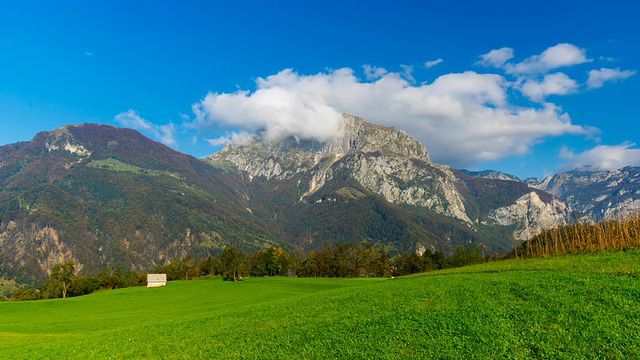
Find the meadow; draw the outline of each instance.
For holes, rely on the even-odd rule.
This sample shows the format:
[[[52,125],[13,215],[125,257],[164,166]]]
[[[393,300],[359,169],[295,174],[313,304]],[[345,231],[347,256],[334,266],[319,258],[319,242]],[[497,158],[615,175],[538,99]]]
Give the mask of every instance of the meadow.
[[[170,282],[163,288],[130,288],[100,292],[80,297],[27,302],[0,302],[0,354],[7,359],[102,358],[222,359],[226,358],[381,359],[435,358],[439,359],[500,358],[529,359],[579,358],[604,359],[640,358],[640,249],[508,260],[391,279],[342,279],[270,277],[245,279],[236,283],[218,278]]]

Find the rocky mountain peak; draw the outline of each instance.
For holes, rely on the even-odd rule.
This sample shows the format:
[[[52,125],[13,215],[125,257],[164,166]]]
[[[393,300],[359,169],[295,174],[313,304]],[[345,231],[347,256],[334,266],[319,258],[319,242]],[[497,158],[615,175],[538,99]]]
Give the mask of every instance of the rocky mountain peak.
[[[621,169],[600,171],[592,168],[577,169],[569,172],[552,175],[542,180],[536,179],[528,179],[527,183],[532,187],[546,191],[564,200],[572,207],[586,214],[593,219],[599,220],[615,218],[631,213],[636,213],[640,207],[640,167],[629,166]]]
[[[383,126],[370,123],[361,118],[348,114],[344,114],[344,129],[342,138],[339,139],[343,152],[356,151],[367,153],[379,152],[385,155],[400,156],[408,158],[421,160],[425,162],[431,163],[426,148],[418,141],[406,132],[401,130],[399,131],[392,127]]]
[[[79,141],[74,136],[71,130],[76,127],[80,127],[83,125],[68,125],[46,133],[41,133],[44,138],[45,136],[45,147],[49,152],[62,149],[67,151],[72,154],[75,154],[82,157],[89,157],[92,153],[92,151],[88,149]]]
[[[404,131],[399,131],[392,127],[383,126],[370,123],[359,117],[344,113],[340,135],[329,141],[323,142],[311,139],[302,139],[294,136],[290,136],[268,142],[261,141],[257,138],[247,144],[229,144],[219,152],[212,155],[207,159],[213,163],[231,163],[240,169],[247,172],[252,176],[265,176],[269,178],[275,176],[280,178],[287,177],[304,169],[308,169],[318,166],[326,168],[348,154],[365,153],[377,153],[385,156],[400,157],[419,160],[426,163],[431,163],[427,150],[421,143]]]

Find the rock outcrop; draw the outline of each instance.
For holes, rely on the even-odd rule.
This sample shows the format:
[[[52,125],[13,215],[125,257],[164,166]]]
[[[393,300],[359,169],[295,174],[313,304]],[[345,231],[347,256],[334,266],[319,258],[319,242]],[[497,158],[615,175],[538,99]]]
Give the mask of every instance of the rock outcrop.
[[[535,193],[523,186],[508,198],[491,199],[491,203],[500,205],[483,212],[476,210],[486,208],[474,194],[478,191],[470,178],[446,166],[433,163],[430,159],[426,148],[408,133],[391,128],[372,124],[352,115],[345,115],[342,130],[342,135],[326,143],[290,137],[267,143],[257,140],[249,144],[228,146],[208,159],[213,164],[228,163],[249,175],[249,179],[260,177],[282,181],[298,176],[300,183],[299,202],[328,185],[338,174],[348,173],[349,177],[373,194],[381,196],[390,203],[424,208],[463,223],[472,228],[494,225],[508,227],[518,239],[523,240],[544,228],[566,224],[569,220],[570,210],[559,200],[546,195],[544,201]],[[494,179],[495,185],[482,183],[482,186],[512,186],[516,181],[502,181],[510,177],[501,176]]]
[[[640,167],[630,166],[615,170],[603,171],[584,169],[580,169],[550,176],[542,180],[536,179],[526,179],[527,183],[532,187],[546,191],[563,200],[574,209],[582,212],[594,220],[605,220],[623,216],[630,213],[637,213],[640,209]]]

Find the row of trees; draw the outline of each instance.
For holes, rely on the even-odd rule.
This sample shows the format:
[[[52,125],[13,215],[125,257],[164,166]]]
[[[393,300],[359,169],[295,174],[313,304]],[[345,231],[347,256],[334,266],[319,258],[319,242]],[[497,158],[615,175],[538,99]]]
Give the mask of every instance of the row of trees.
[[[146,284],[146,274],[139,274],[134,271],[123,272],[121,268],[112,271],[107,268],[100,274],[93,276],[84,275],[80,276],[77,275],[74,261],[70,260],[63,263],[55,264],[50,274],[49,280],[43,285],[37,288],[30,288],[22,286],[16,290],[12,297],[15,300],[33,300],[57,298],[63,298],[88,294],[99,290],[114,289],[135,286],[141,286]]]
[[[227,246],[219,256],[206,259],[193,259],[189,257],[177,259],[156,269],[158,273],[166,273],[169,280],[187,280],[195,277],[208,276],[218,276],[235,281],[242,277],[251,276],[289,276],[312,277],[378,277],[399,276],[440,269],[477,264],[486,261],[481,248],[475,244],[458,247],[452,256],[448,257],[440,251],[433,252],[427,251],[421,254],[406,252],[390,260],[384,245],[377,248],[367,242],[352,244],[344,244],[338,243],[308,252],[304,258],[294,256],[280,247],[272,247],[246,256],[233,246]]]
[[[167,264],[157,267],[153,272],[166,274],[168,280],[187,280],[208,276],[218,276],[235,281],[243,277],[252,276],[350,277],[383,277],[404,275],[439,269],[469,265],[484,262],[485,258],[477,245],[458,247],[452,257],[447,257],[441,252],[426,251],[422,254],[405,252],[393,260],[389,258],[384,244],[377,249],[367,241],[355,244],[336,244],[308,252],[304,258],[297,257],[279,247],[272,247],[246,255],[233,246],[226,246],[222,253],[216,257],[210,256],[206,259],[187,257],[174,259]],[[103,273],[93,276],[77,276],[73,260],[54,265],[49,280],[42,286],[35,289],[24,287],[19,288],[12,297],[16,300],[29,300],[70,297],[82,295],[105,289],[114,289],[146,285],[146,273],[140,274],[133,271],[123,272],[121,268],[113,271],[105,269]]]

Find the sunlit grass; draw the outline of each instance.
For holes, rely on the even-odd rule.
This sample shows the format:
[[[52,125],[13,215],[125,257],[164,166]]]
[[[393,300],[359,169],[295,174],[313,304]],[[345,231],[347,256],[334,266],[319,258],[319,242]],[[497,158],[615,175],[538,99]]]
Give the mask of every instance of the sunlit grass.
[[[395,279],[330,279],[252,278],[236,283],[213,279],[169,283],[167,287],[154,289],[134,288],[102,292],[78,298],[16,303],[0,303],[0,353],[6,358],[342,358],[350,359],[391,358],[638,358],[640,354],[640,250],[629,250],[533,259],[503,261]]]

